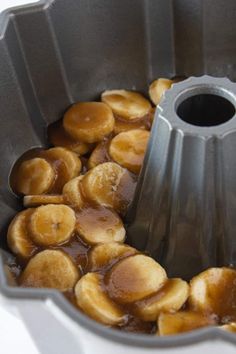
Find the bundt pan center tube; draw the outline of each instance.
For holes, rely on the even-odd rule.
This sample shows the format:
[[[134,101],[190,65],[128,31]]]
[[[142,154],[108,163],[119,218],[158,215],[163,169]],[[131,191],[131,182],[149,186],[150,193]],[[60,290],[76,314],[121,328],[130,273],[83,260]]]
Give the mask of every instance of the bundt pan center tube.
[[[214,78],[206,75],[198,78],[192,77],[180,83],[173,85],[171,89],[166,92],[156,111],[155,120],[141,174],[139,179],[135,197],[128,216],[128,239],[130,243],[141,250],[145,250],[161,263],[171,276],[178,276],[189,279],[207,267],[224,265],[235,266],[236,245],[235,241],[236,189],[236,166],[234,160],[236,144],[236,84],[225,78]]]
[[[10,171],[15,161],[26,151],[35,147],[47,147],[46,127],[60,118],[72,102],[95,100],[104,90],[125,88],[147,93],[148,85],[155,79],[161,77],[213,75],[235,79],[235,44],[236,37],[235,0],[211,0],[46,0],[35,4],[8,11],[0,15],[0,141],[1,164],[0,175],[0,216],[1,246],[0,269],[0,301],[3,306],[23,320],[34,340],[40,353],[103,354],[141,354],[163,352],[168,354],[235,353],[236,335],[213,327],[171,337],[125,333],[103,326],[90,319],[72,306],[59,292],[52,290],[14,287],[7,283],[4,265],[11,256],[6,245],[6,233],[9,222],[21,207],[21,203],[7,187]],[[129,215],[129,241],[139,249],[146,250],[166,267],[169,275],[180,275],[187,278],[212,265],[235,265],[236,260],[234,235],[235,225],[235,144],[235,84],[226,79],[205,77],[191,78],[176,85],[167,93],[157,111],[151,139],[134,202]]]

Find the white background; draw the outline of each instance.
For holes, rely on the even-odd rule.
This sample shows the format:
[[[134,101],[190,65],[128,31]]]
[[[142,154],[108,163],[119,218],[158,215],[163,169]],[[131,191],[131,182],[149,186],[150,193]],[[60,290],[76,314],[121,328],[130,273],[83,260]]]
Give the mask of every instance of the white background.
[[[30,0],[32,1],[28,0],[0,0],[0,11],[2,11],[7,8],[20,5],[28,3],[32,3],[37,1],[34,0]],[[5,354],[4,352],[3,354]]]
[[[24,325],[21,321],[12,315],[7,312],[4,308],[0,307],[0,354],[39,354]],[[10,7],[30,3],[37,2],[33,0],[29,1],[25,0],[0,0],[0,12]]]

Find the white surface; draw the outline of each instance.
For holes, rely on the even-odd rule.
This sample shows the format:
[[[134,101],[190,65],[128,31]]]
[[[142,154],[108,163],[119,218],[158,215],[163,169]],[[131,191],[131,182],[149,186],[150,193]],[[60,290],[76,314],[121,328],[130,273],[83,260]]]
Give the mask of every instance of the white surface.
[[[18,353],[31,354],[37,354],[39,353],[36,348],[27,331],[23,323],[18,319],[14,316],[6,312],[4,308],[0,307],[0,354],[14,354]],[[33,0],[29,1],[25,0],[0,0],[0,12],[10,7],[21,5],[28,3],[37,2]]]
[[[25,0],[0,0],[0,12],[6,9],[7,8],[16,6],[23,5],[27,3],[32,3],[37,1],[33,0],[29,1]]]
[[[26,329],[21,321],[14,316],[5,311],[1,306],[0,309],[0,354],[14,354],[18,353],[31,354],[40,354],[37,350]]]

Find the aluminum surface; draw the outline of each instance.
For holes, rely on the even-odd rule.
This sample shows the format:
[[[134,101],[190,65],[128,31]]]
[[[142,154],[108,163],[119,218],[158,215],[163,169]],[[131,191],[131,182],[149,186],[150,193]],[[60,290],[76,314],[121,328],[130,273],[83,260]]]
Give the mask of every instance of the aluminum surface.
[[[139,249],[147,251],[163,264],[169,275],[173,277],[178,276],[188,279],[210,266],[236,265],[236,244],[235,240],[236,220],[236,162],[235,158],[236,140],[236,84],[225,78],[214,78],[206,75],[198,78],[190,78],[172,86],[166,93],[156,111],[155,120],[141,174],[139,179],[134,201],[129,214],[128,241]],[[178,113],[178,107],[190,100],[184,107],[189,122],[182,120]]]

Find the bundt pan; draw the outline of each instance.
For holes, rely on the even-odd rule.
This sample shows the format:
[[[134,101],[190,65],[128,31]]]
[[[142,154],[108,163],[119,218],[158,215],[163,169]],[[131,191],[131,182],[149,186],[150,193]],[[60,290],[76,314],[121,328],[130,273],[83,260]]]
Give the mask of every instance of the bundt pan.
[[[40,289],[27,289],[12,287],[7,283],[3,265],[10,256],[6,243],[6,232],[8,223],[21,205],[8,186],[9,174],[14,163],[27,149],[46,145],[46,126],[60,118],[67,107],[76,101],[97,99],[103,90],[119,88],[133,89],[146,93],[149,83],[158,77],[191,76],[211,75],[184,81],[174,86],[166,95],[156,113],[156,119],[134,202],[129,212],[129,241],[140,249],[147,250],[156,258],[161,260],[171,275],[182,275],[187,278],[209,266],[236,263],[234,212],[236,208],[235,187],[235,118],[228,105],[222,106],[216,96],[226,99],[235,107],[235,84],[221,77],[227,77],[232,81],[236,80],[235,56],[236,52],[236,4],[234,0],[49,0],[7,11],[0,15],[0,152],[1,158],[0,181],[0,229],[1,233],[0,282],[0,301],[9,311],[22,318],[41,353],[50,354],[69,353],[73,354],[134,353],[140,354],[161,352],[177,354],[206,352],[216,354],[235,353],[236,335],[214,328],[208,328],[177,336],[162,338],[155,336],[124,333],[107,328],[91,320],[78,311],[57,291]],[[201,118],[195,114],[191,122],[192,95],[210,94],[212,104],[218,108],[223,118],[214,127],[211,120],[207,128],[201,126]],[[154,199],[147,200],[148,186],[153,188]],[[152,152],[156,145],[157,151],[156,161]],[[150,213],[141,213],[142,205],[144,211],[149,207]],[[229,114],[222,113],[224,107]]]

